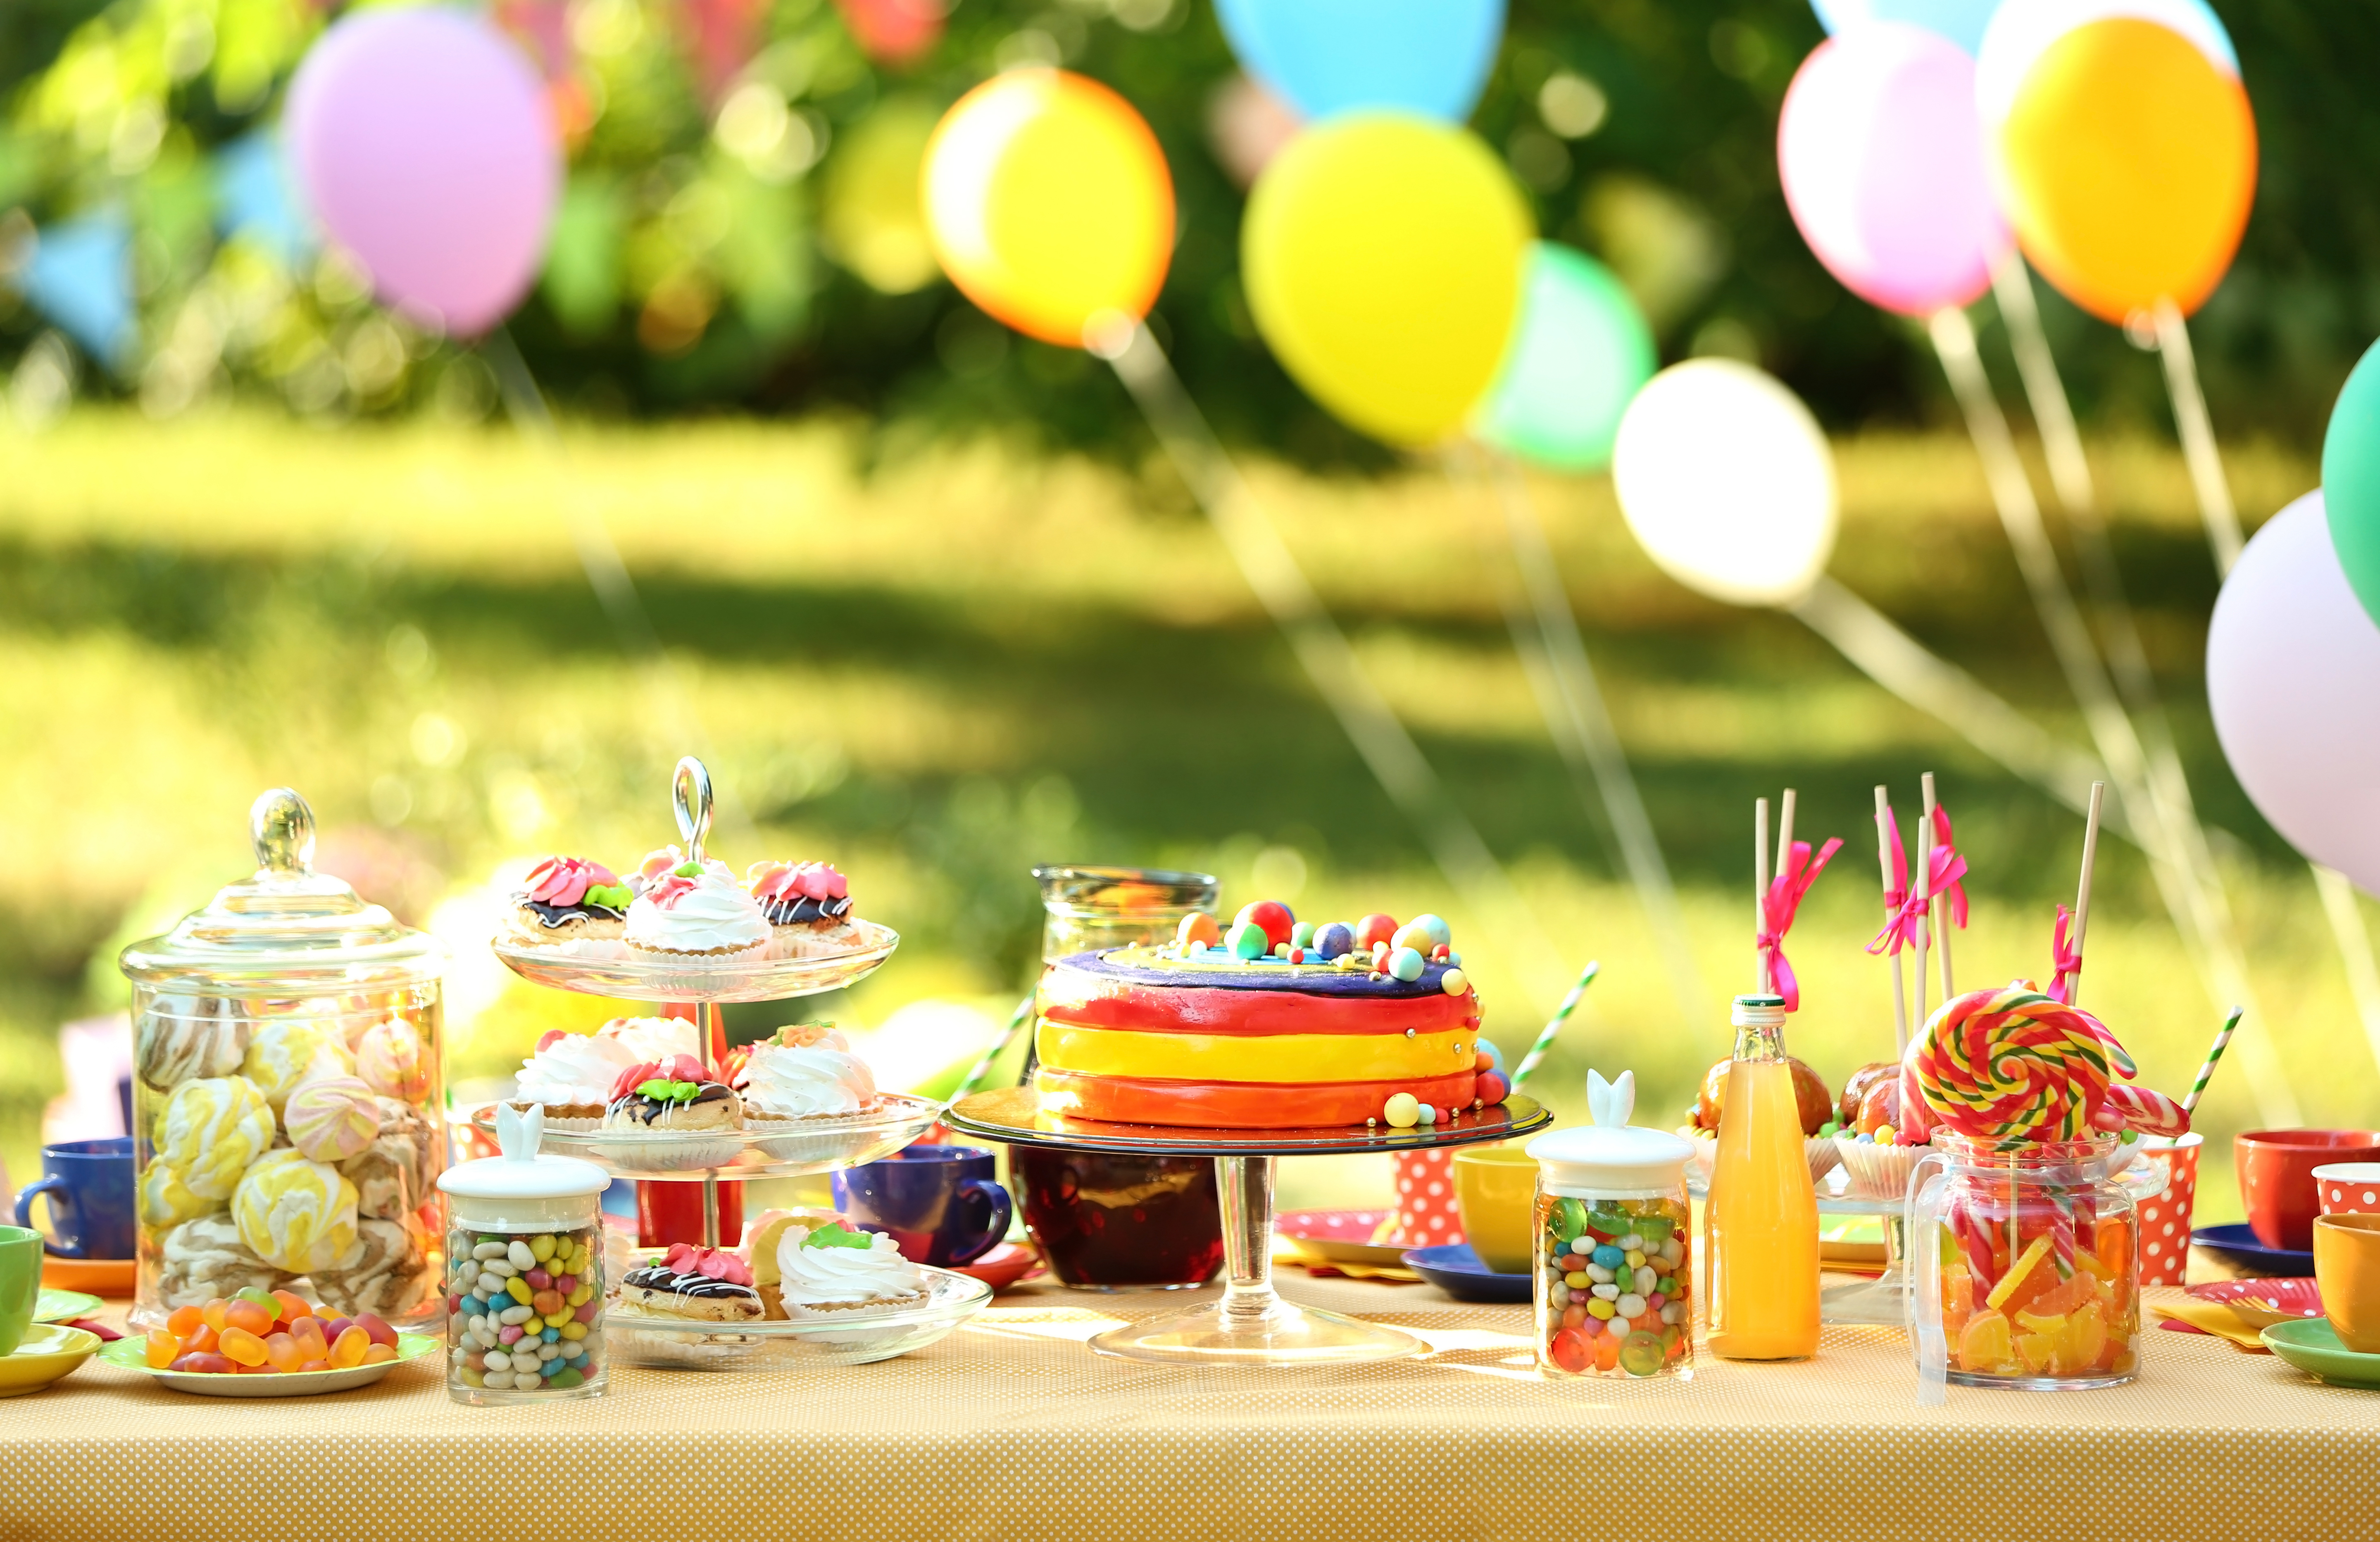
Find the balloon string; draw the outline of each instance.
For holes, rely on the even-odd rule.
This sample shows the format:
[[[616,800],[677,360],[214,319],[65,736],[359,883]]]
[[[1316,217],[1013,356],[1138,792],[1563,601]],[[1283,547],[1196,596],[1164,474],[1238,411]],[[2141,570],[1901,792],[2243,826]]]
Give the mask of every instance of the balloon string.
[[[1536,1012],[1549,1012],[1570,981],[1556,949],[1516,887],[1390,707],[1183,386],[1155,338],[1139,321],[1109,312],[1086,328],[1087,347],[1113,367],[1213,525],[1249,586],[1286,637],[1307,674],[1380,784],[1420,834],[1440,869],[1520,967],[1515,971]],[[1475,943],[1469,951],[1485,954],[1491,948]]]
[[[479,342],[478,348],[495,374],[510,419],[524,437],[545,451],[554,463],[561,490],[560,511],[588,581],[626,653],[642,667],[672,738],[711,764],[719,761],[690,695],[664,650],[621,555],[600,515],[587,504],[568,468],[565,445],[549,406],[507,329],[499,324]],[[757,831],[731,783],[714,790],[720,824],[737,841],[756,841]]]

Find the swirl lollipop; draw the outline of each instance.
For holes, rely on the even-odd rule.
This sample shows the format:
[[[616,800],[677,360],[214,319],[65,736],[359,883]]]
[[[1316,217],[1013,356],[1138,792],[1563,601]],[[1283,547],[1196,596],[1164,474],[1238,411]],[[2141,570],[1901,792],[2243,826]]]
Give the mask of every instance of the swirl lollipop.
[[[2126,1050],[2096,1018],[2020,980],[2003,989],[1959,994],[1936,1012],[1910,1050],[1907,1064],[1923,1100],[1937,1122],[1961,1134],[2007,1150],[2033,1141],[2078,1139],[2099,1128],[2120,1128],[2136,1122],[2160,1129],[2172,1123],[2161,1096],[2115,1085],[2117,1078],[2131,1078],[2136,1067]]]

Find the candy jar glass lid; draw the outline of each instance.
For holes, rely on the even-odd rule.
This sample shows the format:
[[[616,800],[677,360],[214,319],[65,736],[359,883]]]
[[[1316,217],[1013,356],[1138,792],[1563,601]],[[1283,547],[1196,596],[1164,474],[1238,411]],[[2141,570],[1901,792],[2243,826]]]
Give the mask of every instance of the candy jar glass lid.
[[[439,1188],[457,1200],[493,1202],[456,1208],[459,1215],[468,1209],[512,1212],[551,1202],[587,1198],[601,1194],[611,1184],[610,1174],[590,1161],[540,1153],[544,1121],[542,1107],[532,1105],[524,1111],[505,1102],[497,1106],[496,1131],[501,1155],[467,1161],[443,1170],[437,1180]]]
[[[1682,1184],[1685,1163],[1694,1151],[1690,1140],[1664,1131],[1628,1125],[1634,1095],[1633,1072],[1623,1071],[1613,1082],[1590,1070],[1587,1088],[1593,1123],[1542,1135],[1528,1145],[1526,1153],[1537,1160],[1548,1182],[1555,1187],[1624,1192],[1669,1189]]]
[[[394,986],[434,980],[442,972],[446,950],[435,938],[398,923],[384,907],[366,902],[343,880],[312,871],[315,820],[305,799],[290,788],[276,788],[261,795],[250,809],[250,832],[259,866],[252,877],[221,889],[207,906],[188,916],[169,933],[133,943],[119,957],[119,968],[134,982],[153,987],[188,986],[208,993],[235,994],[282,988]]]

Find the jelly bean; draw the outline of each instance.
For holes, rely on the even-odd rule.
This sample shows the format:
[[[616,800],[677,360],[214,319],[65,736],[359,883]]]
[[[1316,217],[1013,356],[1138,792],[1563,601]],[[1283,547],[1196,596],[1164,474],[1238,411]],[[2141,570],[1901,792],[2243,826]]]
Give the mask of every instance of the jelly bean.
[[[568,1292],[565,1298],[566,1304],[575,1308],[583,1305],[591,1298],[593,1292],[590,1284],[582,1282],[577,1284]]]
[[[225,1324],[225,1317],[230,1302],[222,1296],[208,1299],[201,1306],[201,1320],[204,1326],[220,1334]]]
[[[552,1234],[541,1234],[528,1241],[528,1246],[533,1259],[540,1264],[543,1264],[553,1257],[557,1240]]]
[[[559,1331],[565,1340],[572,1341],[584,1340],[589,1330],[587,1322],[574,1320],[561,1325]]]
[[[225,1316],[226,1329],[236,1329],[261,1339],[271,1329],[276,1315],[250,1299],[243,1296],[232,1302]]]
[[[221,1336],[221,1353],[237,1365],[251,1366],[262,1366],[268,1358],[267,1349],[263,1340],[255,1333],[237,1325],[225,1327]]]
[[[526,1305],[531,1300],[533,1293],[525,1281],[516,1277],[505,1281],[504,1292],[519,1304]]]
[[[518,1325],[506,1325],[498,1330],[498,1343],[508,1345],[516,1342],[522,1337],[524,1330]]]
[[[351,1367],[360,1364],[371,1342],[370,1337],[360,1327],[349,1326],[333,1341],[331,1358],[334,1365],[343,1367]]]
[[[1609,1244],[1605,1244],[1595,1248],[1591,1256],[1592,1263],[1607,1270],[1614,1269],[1625,1260],[1625,1254],[1621,1248]]]
[[[1619,1316],[1632,1319],[1643,1315],[1645,1308],[1645,1297],[1631,1292],[1621,1295],[1614,1302],[1615,1310]]]
[[[562,1325],[574,1320],[574,1313],[565,1307],[543,1316],[542,1320],[547,1327],[557,1329]]]
[[[1593,1340],[1596,1354],[1596,1363],[1598,1370],[1609,1371],[1618,1366],[1622,1337],[1616,1333],[1606,1332]]]
[[[1599,1298],[1587,1301],[1585,1308],[1587,1314],[1599,1319],[1607,1319],[1612,1317],[1615,1309],[1610,1302]]]
[[[285,1326],[312,1316],[312,1306],[296,1293],[282,1289],[275,1289],[270,1293],[273,1300],[280,1306],[279,1320]]]
[[[171,1311],[166,1320],[165,1330],[178,1339],[187,1339],[205,1323],[200,1308],[194,1305],[187,1305]]]
[[[221,1354],[208,1352],[188,1353],[170,1364],[167,1368],[174,1371],[205,1374],[230,1374],[237,1368],[236,1363]]]
[[[1575,1304],[1564,1306],[1560,1319],[1564,1327],[1576,1329],[1594,1319],[1584,1306]]]
[[[1575,1269],[1565,1272],[1562,1282],[1568,1287],[1574,1290],[1586,1290],[1593,1284],[1594,1281],[1585,1269]]]
[[[527,1271],[522,1278],[533,1291],[542,1291],[552,1286],[552,1277],[544,1268],[539,1267]]]
[[[360,1364],[369,1365],[390,1363],[396,1359],[396,1349],[387,1344],[373,1343],[367,1346]]]
[[[170,1366],[182,1353],[179,1338],[166,1330],[151,1330],[144,1335],[144,1362],[150,1368],[161,1368]]]

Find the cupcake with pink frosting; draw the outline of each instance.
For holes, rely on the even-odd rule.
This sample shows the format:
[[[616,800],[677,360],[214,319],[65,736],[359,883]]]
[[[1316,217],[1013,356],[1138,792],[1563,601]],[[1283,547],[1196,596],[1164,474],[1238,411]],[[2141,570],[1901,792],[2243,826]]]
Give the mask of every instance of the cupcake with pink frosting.
[[[830,864],[821,862],[762,862],[753,864],[747,873],[746,886],[771,928],[771,958],[829,957],[856,949],[862,940],[852,921],[852,905],[846,879]]]
[[[516,945],[556,946],[575,942],[597,942],[618,946],[625,933],[626,912],[633,897],[630,888],[601,864],[576,857],[551,856],[532,868],[521,890],[513,896],[513,907],[508,917],[508,936]]]

